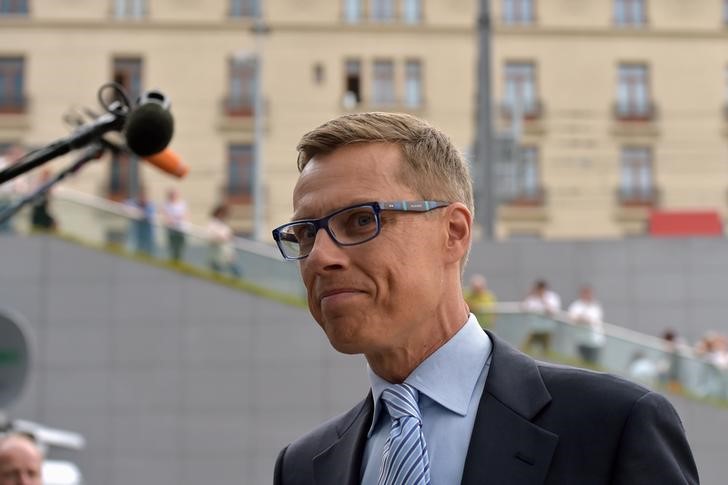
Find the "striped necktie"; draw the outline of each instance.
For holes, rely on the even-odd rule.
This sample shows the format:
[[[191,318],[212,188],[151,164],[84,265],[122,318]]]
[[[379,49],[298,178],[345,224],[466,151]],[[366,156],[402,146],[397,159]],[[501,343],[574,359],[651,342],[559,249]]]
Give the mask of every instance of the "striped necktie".
[[[418,406],[418,391],[408,384],[397,384],[384,390],[381,397],[392,419],[392,423],[389,435],[384,447],[382,462],[377,485],[427,485],[431,484],[429,460],[424,436],[421,429],[422,425],[421,415]]]

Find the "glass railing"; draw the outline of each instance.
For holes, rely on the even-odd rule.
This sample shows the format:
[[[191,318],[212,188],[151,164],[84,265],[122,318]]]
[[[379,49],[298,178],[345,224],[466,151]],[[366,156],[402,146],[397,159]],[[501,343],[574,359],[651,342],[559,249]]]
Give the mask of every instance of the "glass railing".
[[[213,264],[220,247],[213,244],[208,237],[205,228],[189,225],[183,234],[184,245],[178,259],[173,260],[167,228],[157,221],[150,223],[144,222],[141,211],[132,207],[62,187],[56,187],[51,196],[50,211],[56,220],[57,232],[60,236],[73,239],[84,244],[99,247],[110,247],[122,252],[160,262],[169,262],[185,269],[206,272],[211,276],[225,276],[252,284],[261,289],[295,297],[305,297],[305,291],[298,274],[298,265],[284,262],[274,246],[236,237],[233,243],[231,264],[221,267]],[[26,233],[30,231],[30,209],[25,208],[10,221],[15,232]]]
[[[710,360],[710,356],[700,355],[687,345],[675,345],[661,339],[605,323],[603,332],[596,336],[590,328],[570,322],[565,314],[554,318],[522,312],[519,303],[500,303],[496,309],[492,326],[500,337],[538,357],[540,352],[544,358],[615,373],[653,387],[664,386],[697,397],[728,399],[728,371]],[[58,186],[53,193],[51,211],[56,219],[59,234],[87,245],[106,247],[159,262],[171,262],[170,245],[166,227],[158,223],[145,224],[139,211],[131,207]],[[258,288],[297,298],[305,298],[305,290],[301,282],[297,265],[282,261],[274,246],[240,238],[235,239],[232,262],[237,272],[231,268],[213,268],[210,261],[215,250],[202,227],[191,226],[184,232],[185,246],[176,265],[182,268],[191,268],[210,276],[226,275],[231,280],[251,283]],[[16,232],[30,231],[30,210],[26,209],[15,216],[11,224]]]
[[[493,327],[496,333],[516,347],[543,358],[614,373],[654,388],[659,387],[698,398],[728,399],[728,370],[713,362],[709,355],[701,355],[685,344],[675,344],[662,339],[605,323],[603,331],[596,333],[589,327],[569,321],[566,315],[551,317],[523,312],[517,303],[499,304],[494,314]]]

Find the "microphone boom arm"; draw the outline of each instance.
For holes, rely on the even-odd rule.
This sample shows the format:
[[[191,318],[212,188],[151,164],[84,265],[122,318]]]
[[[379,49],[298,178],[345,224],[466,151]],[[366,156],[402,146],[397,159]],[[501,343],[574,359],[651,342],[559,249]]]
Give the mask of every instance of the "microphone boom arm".
[[[115,130],[121,130],[125,122],[126,114],[109,112],[101,116],[92,123],[79,129],[70,136],[54,142],[43,148],[27,155],[24,163],[11,166],[0,172],[0,185],[57,157],[93,142],[106,133]]]
[[[0,213],[0,224],[4,223],[12,217],[26,205],[47,192],[54,185],[62,180],[70,174],[74,173],[89,161],[100,158],[104,153],[108,147],[103,141],[97,141],[90,144],[72,164],[59,172],[46,182],[41,185],[31,193],[19,199]]]

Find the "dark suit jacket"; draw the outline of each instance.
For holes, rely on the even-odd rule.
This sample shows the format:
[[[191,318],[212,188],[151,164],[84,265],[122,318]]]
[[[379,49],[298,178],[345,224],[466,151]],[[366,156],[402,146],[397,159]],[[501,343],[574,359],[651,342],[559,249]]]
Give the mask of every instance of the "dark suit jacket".
[[[611,375],[537,362],[489,333],[493,346],[493,358],[476,417],[462,478],[462,485],[578,484],[582,485],[623,484],[665,485],[698,483],[698,473],[678,415],[665,398],[642,387]],[[353,485],[359,483],[363,451],[372,417],[373,405],[371,394],[349,411],[325,424],[283,449],[277,459],[274,481],[275,485]]]

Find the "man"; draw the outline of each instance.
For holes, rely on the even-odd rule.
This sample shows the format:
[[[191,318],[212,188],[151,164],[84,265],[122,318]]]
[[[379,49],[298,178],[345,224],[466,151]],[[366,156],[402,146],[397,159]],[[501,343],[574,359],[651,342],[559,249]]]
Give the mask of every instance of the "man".
[[[577,347],[577,349],[582,359],[589,364],[598,364],[600,351],[605,342],[602,305],[594,298],[594,292],[590,286],[584,285],[580,290],[578,299],[573,302],[568,309],[568,314],[571,321],[577,324],[585,326],[591,330],[583,337]]]
[[[21,434],[10,434],[0,438],[0,485],[41,485],[42,481],[42,456],[38,448],[30,438]]]
[[[521,305],[524,311],[538,315],[531,318],[529,332],[524,342],[521,347],[524,352],[532,352],[534,343],[540,348],[543,354],[547,355],[551,349],[551,338],[554,331],[554,323],[551,317],[557,316],[561,310],[561,299],[558,294],[550,289],[547,282],[542,279],[538,279],[534,284],[528,295],[524,300]]]
[[[462,298],[461,275],[470,248],[473,206],[471,180],[465,161],[446,136],[423,121],[403,114],[369,113],[342,116],[305,135],[298,146],[300,175],[293,194],[294,220],[274,230],[274,238],[285,258],[298,261],[307,292],[309,309],[335,349],[346,354],[365,354],[372,390],[359,404],[284,448],[277,458],[274,481],[277,485],[416,484],[667,484],[698,483],[697,472],[678,415],[663,397],[615,377],[535,362],[481,328]]]
[[[470,283],[469,287],[464,294],[464,298],[468,306],[470,312],[474,314],[483,328],[491,328],[493,324],[493,313],[496,303],[496,298],[494,294],[488,287],[487,279],[482,274],[475,274],[470,279]]]

